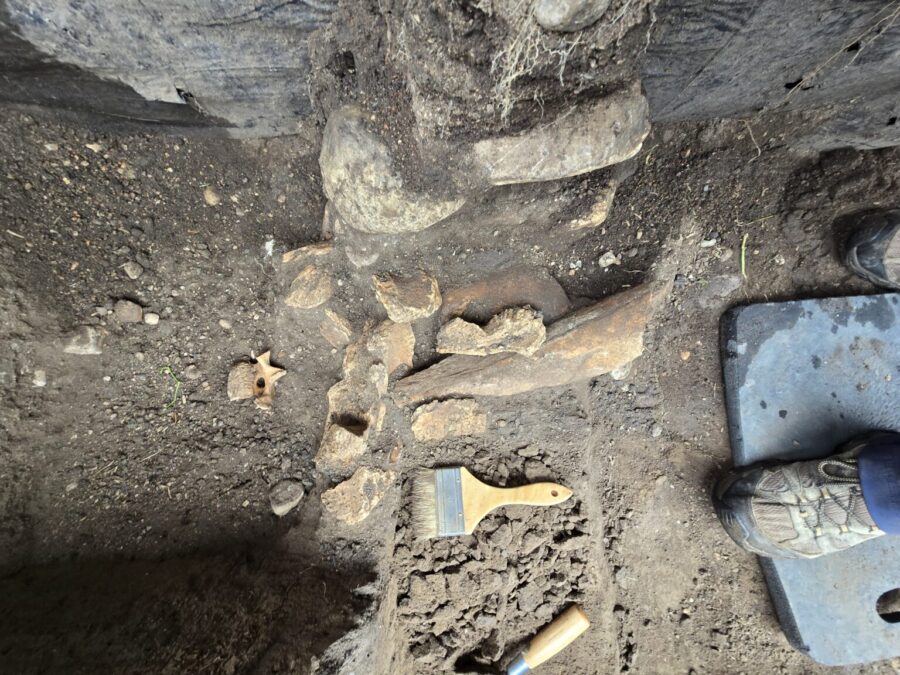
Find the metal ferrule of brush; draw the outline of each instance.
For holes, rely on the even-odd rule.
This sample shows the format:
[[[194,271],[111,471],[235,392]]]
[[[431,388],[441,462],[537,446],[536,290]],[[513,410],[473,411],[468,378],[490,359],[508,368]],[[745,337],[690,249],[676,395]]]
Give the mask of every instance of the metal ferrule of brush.
[[[435,470],[435,483],[438,536],[455,536],[465,534],[465,525],[461,476],[458,468],[443,468]]]
[[[526,662],[523,654],[511,663],[507,669],[507,675],[524,675],[533,672]]]

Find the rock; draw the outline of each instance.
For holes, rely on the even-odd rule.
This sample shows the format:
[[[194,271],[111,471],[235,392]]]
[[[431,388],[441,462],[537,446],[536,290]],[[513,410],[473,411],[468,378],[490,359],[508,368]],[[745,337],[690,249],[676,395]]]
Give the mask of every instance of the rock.
[[[573,313],[548,327],[545,344],[531,357],[515,354],[497,354],[483,357],[453,355],[430,367],[398,381],[394,386],[394,399],[401,404],[411,404],[430,399],[441,399],[453,396],[499,396],[512,395],[546,387],[559,386],[595,377],[621,367],[641,355],[645,328],[655,309],[668,293],[669,285],[647,284],[613,296]]]
[[[386,243],[384,235],[372,234],[365,233],[343,225],[339,219],[335,217],[335,225],[339,234],[339,240],[345,255],[350,263],[357,268],[370,267],[377,262]]]
[[[390,320],[386,320],[373,329],[366,342],[369,353],[376,359],[385,365],[388,375],[392,374],[401,367],[412,368],[415,345],[415,336],[410,323],[396,323]]]
[[[82,326],[71,336],[63,349],[64,353],[76,355],[97,355],[102,354],[102,343],[105,335],[96,328],[91,326]]]
[[[413,415],[411,428],[416,439],[422,442],[428,442],[439,441],[449,437],[477,435],[485,432],[487,427],[487,417],[480,409],[476,401],[472,400],[451,399],[451,400],[434,402],[418,407]]]
[[[565,315],[569,308],[569,300],[559,283],[543,268],[516,267],[473,283],[445,292],[441,312],[441,321],[446,322],[449,318],[460,317],[472,322],[485,323],[503,310],[512,307],[529,306],[542,313],[545,322],[552,323]]]
[[[127,323],[136,323],[142,321],[143,313],[142,307],[138,304],[129,300],[121,299],[114,304],[114,312],[116,317],[120,322]]]
[[[40,388],[45,387],[47,383],[47,378],[46,371],[42,369],[36,369],[33,373],[32,382],[32,386]]]
[[[305,495],[304,488],[300,482],[292,479],[285,479],[276,483],[270,491],[269,498],[270,504],[273,512],[276,516],[281,517],[285,515],[295,508],[301,501]]]
[[[621,262],[621,258],[611,251],[608,251],[599,258],[598,263],[601,268],[607,268],[613,265],[619,265]]]
[[[373,277],[373,285],[376,296],[387,312],[389,318],[396,323],[408,323],[421,318],[427,317],[434,313],[441,306],[441,295],[436,279],[425,272],[420,271],[408,276],[387,275],[380,277]]]
[[[492,185],[555,180],[580,174],[624,161],[637,154],[650,129],[649,111],[647,102],[636,86],[610,95],[588,105],[572,109],[548,124],[544,123],[519,135],[482,140],[475,144],[474,152],[478,166]]]
[[[330,309],[326,309],[324,318],[319,325],[320,332],[325,340],[335,348],[339,349],[344,347],[350,342],[353,332],[351,324],[344,318]]]
[[[605,222],[612,206],[617,187],[615,182],[611,181],[599,189],[589,210],[581,216],[570,221],[567,225],[568,229],[577,230],[597,227]]]
[[[528,308],[515,308],[505,310],[491,319],[485,327],[457,318],[441,327],[437,335],[436,351],[440,353],[477,355],[481,356],[506,352],[512,352],[529,355],[533,354],[545,341],[546,330],[540,313]]]
[[[184,376],[189,380],[195,380],[199,379],[202,375],[201,371],[198,369],[196,365],[192,364],[186,368],[184,372]]]
[[[122,268],[125,273],[130,279],[135,280],[143,274],[144,270],[142,266],[138,262],[130,261],[123,264]]]
[[[232,327],[232,323],[226,319],[220,319],[218,322],[219,326],[224,330],[230,330]]]
[[[533,9],[533,15],[536,21],[545,29],[555,31],[570,32],[586,28],[600,19],[610,4],[609,0],[538,0]]]
[[[320,472],[337,475],[346,475],[357,465],[358,461],[366,452],[369,429],[368,421],[358,418],[347,417],[342,420],[330,423],[327,426],[315,458],[316,467]]]
[[[145,324],[149,325],[154,326],[158,324],[160,320],[159,314],[151,312],[143,314],[143,320]]]
[[[517,450],[517,454],[522,457],[529,458],[536,457],[540,454],[540,450],[537,446],[533,445],[529,445],[524,447]]]
[[[205,186],[203,194],[204,200],[206,204],[213,207],[218,206],[221,202],[221,198],[212,186]]]
[[[284,303],[291,307],[302,309],[309,309],[317,307],[329,299],[332,293],[332,285],[330,277],[325,271],[314,265],[308,265],[294,278]]]
[[[354,525],[366,519],[383,498],[388,488],[395,479],[395,473],[391,471],[385,471],[360,467],[349,480],[345,481],[323,493],[321,499],[325,512],[336,519],[348,525]]]
[[[712,276],[702,289],[697,298],[698,304],[705,309],[711,309],[721,305],[723,301],[740,288],[742,284],[742,277],[738,274]]]
[[[227,393],[231,401],[241,400],[253,397],[258,408],[268,411],[272,405],[274,394],[274,384],[287,372],[283,369],[270,364],[270,352],[266,352],[257,357],[254,363],[244,362],[237,363],[230,369],[227,385]]]
[[[334,244],[330,241],[323,241],[306,245],[282,254],[282,263],[287,264],[297,260],[312,257],[316,257],[326,255],[332,252]]]
[[[612,379],[616,381],[620,381],[628,378],[631,373],[633,366],[633,362],[628,362],[622,366],[614,369],[610,371],[610,375]]]
[[[324,131],[319,162],[322,176],[323,190],[340,217],[348,226],[363,232],[383,234],[420,231],[442,220],[459,209],[465,200],[461,198],[441,199],[414,192],[405,187],[402,177],[396,170],[387,143],[366,128],[366,115],[357,106],[347,106],[331,113]]]

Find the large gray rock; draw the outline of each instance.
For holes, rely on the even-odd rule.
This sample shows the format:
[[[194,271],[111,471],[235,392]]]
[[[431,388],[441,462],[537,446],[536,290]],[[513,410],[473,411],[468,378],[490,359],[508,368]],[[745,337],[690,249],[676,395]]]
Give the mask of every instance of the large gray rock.
[[[362,232],[384,234],[420,231],[442,220],[459,209],[465,203],[463,198],[442,199],[411,191],[404,186],[404,181],[396,169],[388,147],[382,139],[366,128],[364,111],[354,106],[348,106],[331,113],[325,129],[319,161],[325,194],[345,224]]]
[[[821,120],[803,137],[792,134],[791,143],[811,146],[819,151],[849,146],[865,149],[900,145],[900,126],[896,122],[900,109],[900,22],[887,20],[890,4],[877,0],[850,2],[843,0],[787,3],[782,0],[665,0],[655,10],[657,20],[642,68],[642,79],[656,122],[751,116],[761,110],[778,109],[813,110]],[[748,137],[747,153],[755,151]]]
[[[158,0],[152,3],[54,0],[10,0],[0,4],[0,25],[5,10],[14,31],[43,54],[98,75],[104,81],[122,83],[147,100],[195,110],[242,135],[261,136],[296,132],[298,122],[312,111],[306,87],[296,85],[305,81],[310,68],[307,46],[308,35],[326,24],[337,5],[336,0],[316,0],[312,2],[249,2],[245,0]],[[139,119],[153,119],[161,113],[158,107],[133,105],[123,111],[119,102],[108,100],[78,107],[128,113]],[[76,72],[79,83],[110,98],[127,96],[128,91],[105,91]],[[66,107],[82,98],[74,88],[63,87],[61,105]],[[54,84],[63,79],[50,73]],[[40,61],[33,69],[47,69]],[[175,117],[168,110],[164,117]]]
[[[548,124],[539,126],[516,136],[487,139],[475,144],[474,151],[477,163],[491,184],[498,185],[554,180],[576,175],[622,162],[638,153],[650,129],[649,111],[647,102],[636,86],[613,94],[581,107],[572,108]]]
[[[566,32],[579,30],[591,25],[600,19],[610,4],[609,0],[538,0],[534,7],[533,14],[538,23],[544,28],[549,30]]]

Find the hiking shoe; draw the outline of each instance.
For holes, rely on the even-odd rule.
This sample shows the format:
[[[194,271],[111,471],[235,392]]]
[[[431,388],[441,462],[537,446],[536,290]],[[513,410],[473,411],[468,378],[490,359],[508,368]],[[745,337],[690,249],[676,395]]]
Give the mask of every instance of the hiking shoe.
[[[900,217],[900,209],[869,212],[860,216],[854,232],[849,236],[844,245],[843,261],[853,272],[874,284],[891,289],[900,290]]]
[[[719,480],[713,495],[715,509],[724,528],[739,546],[758,555],[782,558],[811,558],[846,549],[885,533],[875,525],[863,498],[856,458],[873,436],[869,435],[846,444],[841,453],[825,459],[768,465],[757,465],[736,470]]]

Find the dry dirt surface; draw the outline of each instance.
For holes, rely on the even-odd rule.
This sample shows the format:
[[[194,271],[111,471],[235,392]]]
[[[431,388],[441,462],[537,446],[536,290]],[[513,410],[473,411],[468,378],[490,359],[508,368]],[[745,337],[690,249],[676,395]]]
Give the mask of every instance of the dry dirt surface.
[[[833,221],[857,209],[900,202],[900,150],[812,155],[790,150],[793,120],[778,117],[655,127],[634,159],[603,226],[574,233],[560,225],[582,214],[607,171],[556,182],[493,188],[436,227],[379,241],[378,261],[363,268],[350,263],[340,237],[322,263],[334,291],[322,307],[301,311],[283,303],[297,268],[281,263],[281,253],[322,239],[323,209],[316,133],[264,142],[110,130],[36,110],[0,109],[0,573],[0,670],[7,672],[352,672],[348,664],[376,650],[379,673],[498,672],[537,630],[573,601],[583,604],[593,624],[584,637],[539,671],[548,675],[635,672],[712,673],[827,672],[791,649],[780,631],[756,560],[737,549],[718,526],[708,498],[711,483],[730,464],[718,351],[718,318],[731,305],[764,300],[877,292],[838,265]],[[335,483],[317,472],[313,461],[326,421],[326,391],[340,379],[343,350],[327,343],[318,330],[326,307],[338,312],[358,331],[386,317],[372,290],[371,274],[426,269],[448,290],[519,265],[546,269],[578,307],[653,278],[673,284],[630,371],[569,386],[477,401],[487,420],[484,433],[436,442],[418,442],[410,430],[412,410],[388,402],[383,430],[372,442],[364,464],[394,473],[395,481],[367,519],[356,525],[341,524],[323,512],[319,495]],[[484,481],[503,486],[550,478],[574,489],[574,499],[554,508],[510,507],[490,515],[470,537],[421,541],[410,531],[409,477],[416,468],[438,464],[465,465]],[[287,373],[278,383],[271,413],[227,398],[226,382],[233,363],[266,350]],[[438,314],[415,322],[415,370],[433,363]],[[284,479],[303,486],[307,496],[282,519],[272,514],[269,490]],[[102,338],[102,354],[70,354],[62,348],[87,325]],[[114,307],[125,298],[160,318],[156,324],[122,322]],[[894,672],[898,664],[884,663],[840,672]],[[611,251],[621,262],[603,268],[598,260]]]

